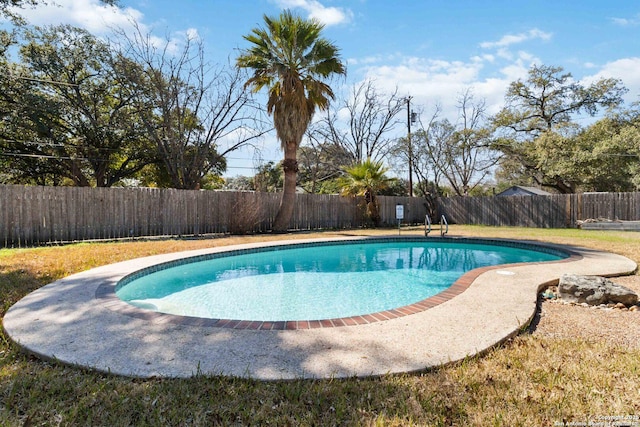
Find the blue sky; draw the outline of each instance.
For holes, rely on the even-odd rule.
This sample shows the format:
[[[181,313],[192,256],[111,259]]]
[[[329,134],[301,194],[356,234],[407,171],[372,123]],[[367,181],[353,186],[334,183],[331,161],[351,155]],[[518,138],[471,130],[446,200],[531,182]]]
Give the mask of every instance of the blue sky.
[[[455,121],[457,97],[469,88],[477,98],[486,100],[489,113],[495,113],[503,104],[505,90],[510,82],[524,77],[532,64],[561,66],[577,80],[587,83],[601,77],[619,77],[628,89],[627,104],[640,99],[640,3],[629,0],[522,0],[447,0],[214,0],[206,1],[184,0],[120,0],[119,8],[104,6],[96,0],[56,0],[56,6],[40,7],[22,12],[31,22],[39,25],[69,23],[84,27],[98,35],[109,34],[109,27],[130,28],[130,20],[134,19],[146,30],[160,37],[180,38],[189,31],[203,39],[208,53],[214,62],[223,62],[237,55],[238,49],[247,46],[242,37],[261,24],[263,15],[276,15],[283,9],[288,8],[305,17],[314,17],[325,23],[325,36],[337,44],[347,65],[347,78],[337,83],[343,92],[367,77],[373,79],[379,91],[389,93],[397,88],[400,95],[412,95],[412,104],[426,116],[439,104],[443,115]],[[253,152],[247,150],[231,155],[228,175],[253,175],[251,167],[255,162]],[[279,160],[281,155],[274,137],[264,139],[261,157],[265,160]]]

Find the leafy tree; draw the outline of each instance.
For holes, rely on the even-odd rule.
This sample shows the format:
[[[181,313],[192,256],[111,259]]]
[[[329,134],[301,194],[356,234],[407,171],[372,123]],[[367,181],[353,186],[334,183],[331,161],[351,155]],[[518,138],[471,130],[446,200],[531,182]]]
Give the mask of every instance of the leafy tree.
[[[555,146],[576,135],[580,128],[572,121],[575,115],[585,113],[593,117],[600,108],[613,108],[622,104],[622,96],[626,91],[619,79],[601,79],[587,86],[574,81],[570,73],[565,73],[561,67],[535,66],[529,70],[527,81],[519,80],[511,83],[505,96],[507,106],[494,117],[495,126],[505,133],[495,146],[507,156],[522,165],[528,176],[538,184],[556,189],[564,193],[574,192],[577,183],[555,170],[549,168],[553,165],[547,155],[547,149],[553,145],[557,151],[563,148]]]
[[[38,4],[36,0],[0,0],[0,4],[2,8],[13,7],[24,7],[28,5],[31,6]]]
[[[230,177],[226,179],[226,182],[223,188],[224,190],[243,191],[254,191],[255,189],[253,179],[249,177],[243,176],[238,176],[234,177]]]
[[[252,45],[237,58],[237,67],[251,69],[254,73],[244,86],[252,87],[254,92],[258,92],[264,88],[268,90],[267,112],[272,115],[276,133],[284,153],[282,165],[285,177],[280,207],[273,224],[273,230],[279,232],[287,230],[294,207],[298,165],[297,160],[297,151],[316,109],[326,109],[334,94],[331,88],[324,80],[336,74],[345,74],[345,68],[338,56],[338,47],[320,35],[324,26],[314,19],[306,20],[294,15],[289,11],[284,11],[276,18],[264,16],[266,28],[254,28],[249,35],[243,37]]]
[[[523,164],[516,158],[512,156],[503,156],[499,161],[494,175],[497,182],[495,189],[497,193],[505,190],[514,185],[533,186],[538,185],[532,177],[527,172]]]
[[[613,152],[610,156],[614,162],[616,157],[623,160],[623,164],[628,166],[632,187],[634,191],[640,190],[640,111],[637,110],[640,104],[634,104],[635,109],[628,114],[624,114],[624,125],[617,134],[611,135],[610,139],[603,139],[606,148],[611,147]]]
[[[638,188],[637,175],[640,156],[640,122],[637,117],[632,117],[621,115],[613,115],[602,119],[589,126],[574,137],[562,142],[567,147],[569,152],[560,153],[554,164],[556,174],[573,178],[577,188],[583,191],[633,191]]]
[[[32,7],[38,4],[47,4],[47,1],[29,0],[0,0],[0,11],[4,11],[4,8],[13,7],[17,8]],[[118,4],[118,0],[100,0],[104,3],[114,5]]]
[[[563,181],[572,187],[574,191],[635,191],[640,183],[637,178],[640,152],[640,123],[637,112],[630,111],[622,114],[612,114],[578,131],[572,135],[563,136],[553,132],[543,133],[534,143],[530,141],[530,150],[536,153],[536,158],[544,167],[547,174],[553,176],[562,176]],[[511,157],[505,157],[500,164],[500,168],[496,175],[500,183],[500,189],[505,189],[511,185],[530,185],[537,184],[527,174],[522,164]]]
[[[17,182],[31,182],[41,184],[60,184],[64,177],[79,186],[111,186],[124,179],[133,177],[154,159],[148,140],[132,106],[129,94],[114,74],[111,53],[108,46],[83,30],[68,25],[49,28],[36,28],[25,33],[25,43],[20,49],[22,64],[8,64],[8,73],[0,79],[3,89],[0,93],[2,116],[0,135],[3,152],[11,158],[13,180]]]
[[[378,195],[383,196],[397,196],[402,197],[408,195],[408,186],[409,184],[407,179],[399,178],[395,178],[390,180],[386,188],[382,188],[378,194]]]
[[[317,194],[340,194],[342,187],[341,189],[340,177],[334,178],[325,180],[319,183],[317,191]]]
[[[282,168],[276,166],[273,161],[271,161],[259,167],[257,172],[253,179],[254,187],[256,191],[267,192],[276,192],[283,187],[283,179]]]
[[[390,186],[396,180],[385,175],[388,169],[383,166],[382,162],[375,162],[370,159],[368,159],[363,162],[354,165],[345,169],[346,175],[340,179],[342,190],[342,195],[357,196],[363,196],[365,203],[365,213],[367,218],[377,227],[381,220],[378,206],[377,195]]]

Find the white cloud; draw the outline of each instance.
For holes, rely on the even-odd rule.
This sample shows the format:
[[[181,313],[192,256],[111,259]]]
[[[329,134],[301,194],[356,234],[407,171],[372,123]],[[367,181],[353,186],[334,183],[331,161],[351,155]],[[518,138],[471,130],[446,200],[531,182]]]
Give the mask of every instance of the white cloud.
[[[513,54],[507,49],[503,47],[496,50],[496,56],[502,59],[508,60],[512,60],[513,58]]]
[[[149,36],[150,43],[157,48],[167,47],[167,53],[177,53],[183,48],[186,40],[200,40],[200,35],[197,29],[190,28],[162,37],[153,34],[153,29],[143,22],[144,14],[133,8],[122,8],[105,4],[98,0],[56,0],[46,4],[42,3],[36,8],[22,8],[19,12],[30,24],[42,26],[68,24],[88,30],[92,34],[99,37],[114,35],[114,30],[131,35],[139,32],[144,36]]]
[[[512,35],[507,35],[503,36],[500,40],[493,42],[484,42],[480,43],[480,47],[485,49],[500,48],[504,48],[515,44],[519,44],[530,40],[539,39],[545,41],[550,40],[552,36],[552,33],[545,32],[535,28],[526,32]]]
[[[372,80],[382,93],[392,93],[397,87],[399,96],[411,95],[416,110],[424,109],[426,115],[438,104],[442,109],[442,116],[455,121],[457,114],[456,106],[459,95],[467,89],[477,85],[483,65],[483,61],[473,61],[469,62],[434,60],[415,58],[407,58],[400,65],[392,66],[368,67],[366,77]],[[488,87],[484,87],[481,92],[474,90],[479,96],[484,97]],[[504,94],[503,88],[496,88],[500,93],[501,98]]]
[[[640,67],[640,57],[630,57],[621,59],[607,63],[595,74],[585,77],[581,81],[582,84],[590,84],[602,78],[616,78],[621,80],[624,85],[629,91],[625,97],[627,103],[638,101],[638,96],[640,93],[640,75],[637,71]]]
[[[397,88],[400,96],[410,95],[414,97],[413,105],[421,107],[426,112],[432,110],[435,105],[439,105],[443,111],[441,117],[455,121],[457,116],[457,100],[461,94],[470,89],[478,100],[486,100],[487,114],[496,114],[504,105],[504,96],[510,83],[519,79],[525,79],[531,66],[536,63],[541,63],[540,59],[524,50],[507,55],[489,55],[473,56],[467,61],[450,61],[411,57],[403,59],[395,65],[369,65],[363,69],[365,78],[370,78],[381,91],[389,93]]]
[[[199,40],[200,38],[200,36],[198,30],[194,28],[190,28],[185,31],[185,35],[187,39],[192,40]]]
[[[361,65],[370,65],[378,63],[390,62],[394,62],[401,58],[401,55],[397,53],[393,53],[391,54],[386,54],[374,55],[366,57],[356,58],[348,58],[346,61],[348,67],[352,66]]]
[[[333,7],[328,7],[316,0],[273,0],[273,2],[282,8],[287,9],[299,8],[305,10],[308,14],[309,18],[313,18],[327,26],[335,25],[350,22],[353,17],[353,12],[348,9]]]
[[[614,24],[619,26],[626,27],[636,26],[640,25],[640,14],[637,15],[631,18],[617,18],[615,17],[610,19]]]
[[[474,62],[484,62],[493,63],[496,59],[495,55],[489,54],[482,54],[484,55],[475,56],[470,59]]]
[[[380,56],[367,56],[369,57],[355,58],[350,58],[346,60],[347,65],[350,66],[369,64],[373,64],[381,61],[382,57]]]
[[[68,24],[83,28],[96,35],[104,35],[110,32],[112,28],[130,28],[132,21],[140,22],[143,16],[141,12],[132,8],[120,8],[102,3],[98,0],[58,0],[45,4],[39,4],[37,8],[25,8],[18,12],[33,25],[49,25]]]

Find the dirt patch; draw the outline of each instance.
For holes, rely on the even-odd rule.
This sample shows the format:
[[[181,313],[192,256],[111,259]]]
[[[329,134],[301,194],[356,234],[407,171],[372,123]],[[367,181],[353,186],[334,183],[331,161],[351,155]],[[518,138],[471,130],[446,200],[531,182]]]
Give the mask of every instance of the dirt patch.
[[[618,345],[628,348],[640,348],[640,311],[627,311],[610,308],[606,309],[565,304],[555,301],[543,301],[541,308],[539,323],[535,327],[533,334],[552,338],[565,339],[579,338],[589,341],[596,341],[605,340],[612,344]],[[631,289],[640,294],[640,275],[611,278],[616,283]]]

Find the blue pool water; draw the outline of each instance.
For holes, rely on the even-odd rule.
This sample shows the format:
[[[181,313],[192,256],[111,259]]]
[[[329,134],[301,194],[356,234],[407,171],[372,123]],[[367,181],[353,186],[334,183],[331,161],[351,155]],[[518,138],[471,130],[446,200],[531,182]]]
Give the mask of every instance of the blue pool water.
[[[547,261],[562,259],[562,255],[488,244],[455,243],[427,240],[416,241],[356,242],[295,247],[264,248],[255,252],[229,256],[219,255],[215,258],[193,262],[186,260],[182,263],[131,279],[124,279],[115,290],[119,298],[135,306],[164,313],[214,319],[236,319],[256,321],[313,320],[355,316],[387,310],[415,303],[444,291],[466,272],[479,267],[511,263]]]

